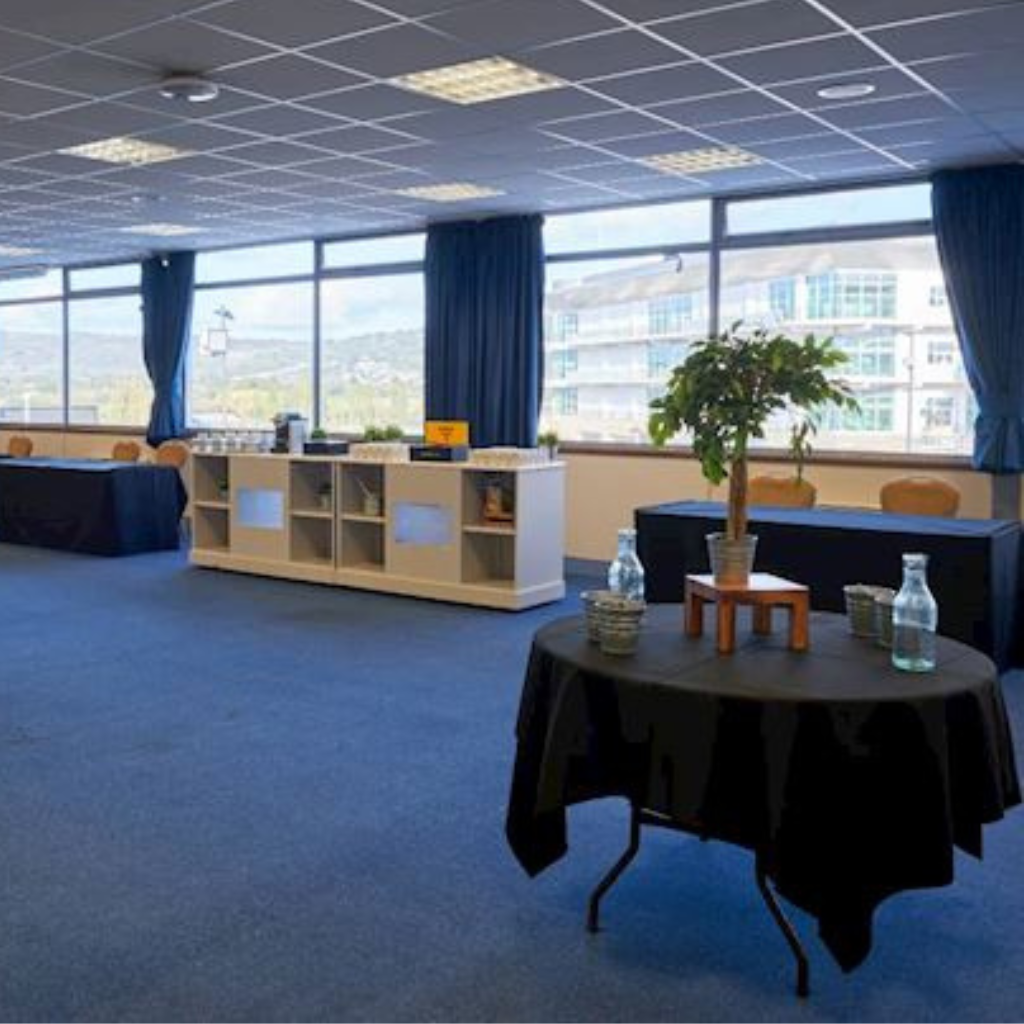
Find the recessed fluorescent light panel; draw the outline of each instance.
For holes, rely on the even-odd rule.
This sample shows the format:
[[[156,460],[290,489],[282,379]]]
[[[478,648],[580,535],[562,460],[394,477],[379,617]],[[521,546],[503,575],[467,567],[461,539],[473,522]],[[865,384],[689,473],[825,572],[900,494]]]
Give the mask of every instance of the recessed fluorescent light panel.
[[[201,233],[204,229],[191,226],[162,222],[156,222],[121,228],[121,232],[157,237],[173,237]]]
[[[469,105],[559,88],[565,84],[563,80],[527,67],[502,57],[491,57],[399,76],[391,80],[394,84],[425,95],[462,105]]]
[[[817,95],[821,98],[829,100],[848,100],[864,98],[876,92],[876,86],[870,83],[850,83],[824,87],[818,90]]]
[[[686,175],[698,175],[716,171],[756,165],[762,162],[762,158],[757,155],[735,147],[713,147],[708,148],[654,155],[642,158],[640,162],[666,173]]]
[[[505,194],[496,189],[465,183],[449,183],[437,185],[412,187],[398,190],[397,194],[411,198],[422,199],[437,202],[454,202],[500,195]]]
[[[191,152],[166,145],[128,137],[113,137],[107,139],[71,147],[60,150],[61,154],[113,164],[138,166],[163,162],[191,155]]]
[[[11,245],[4,245],[0,244],[0,257],[26,257],[40,254],[41,250],[33,248],[23,247]]]

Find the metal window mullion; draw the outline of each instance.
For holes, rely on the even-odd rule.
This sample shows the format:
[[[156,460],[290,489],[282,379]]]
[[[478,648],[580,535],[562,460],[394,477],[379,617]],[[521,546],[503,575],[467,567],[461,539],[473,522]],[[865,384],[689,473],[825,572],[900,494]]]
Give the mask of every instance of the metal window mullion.
[[[715,334],[719,333],[721,322],[722,243],[726,227],[726,216],[727,212],[726,201],[716,197],[712,202],[712,219],[711,246],[709,254],[709,268],[708,291],[709,314],[708,323],[710,333]]]
[[[316,430],[322,428],[323,402],[321,373],[321,278],[317,272],[313,280],[313,357],[312,365],[313,385],[313,425]]]
[[[71,402],[70,387],[70,308],[69,291],[70,271],[65,266],[62,270],[62,386],[63,425],[65,429],[70,425],[70,406]]]

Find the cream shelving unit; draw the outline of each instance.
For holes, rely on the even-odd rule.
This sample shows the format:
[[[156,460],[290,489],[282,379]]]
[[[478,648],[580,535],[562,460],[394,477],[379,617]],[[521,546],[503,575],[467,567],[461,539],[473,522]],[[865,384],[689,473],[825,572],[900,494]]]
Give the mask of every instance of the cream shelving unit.
[[[344,457],[193,453],[192,490],[195,520],[192,562],[200,566],[512,610],[535,606],[564,597],[564,465],[556,462],[499,470],[462,463],[372,462]],[[505,521],[486,518],[485,501],[488,486],[500,488],[513,515]]]

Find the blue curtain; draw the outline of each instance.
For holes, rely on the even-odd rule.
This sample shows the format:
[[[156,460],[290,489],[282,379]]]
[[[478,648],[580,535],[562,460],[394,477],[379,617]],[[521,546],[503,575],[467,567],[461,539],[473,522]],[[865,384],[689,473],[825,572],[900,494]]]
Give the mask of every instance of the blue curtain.
[[[426,418],[468,420],[472,445],[479,447],[498,445],[530,446],[535,445],[543,379],[543,333],[544,260],[541,216],[531,215],[467,222],[434,224],[429,227],[425,263],[426,315]]]
[[[938,172],[932,177],[934,228],[968,378],[980,408],[976,423],[974,467],[993,473],[1017,473],[1024,470],[1024,167],[1010,165]]]
[[[195,254],[191,252],[178,252],[146,259],[142,264],[143,346],[145,364],[153,386],[154,395],[147,437],[148,444],[155,446],[166,440],[182,436],[185,431],[185,357],[190,333],[193,297]]]

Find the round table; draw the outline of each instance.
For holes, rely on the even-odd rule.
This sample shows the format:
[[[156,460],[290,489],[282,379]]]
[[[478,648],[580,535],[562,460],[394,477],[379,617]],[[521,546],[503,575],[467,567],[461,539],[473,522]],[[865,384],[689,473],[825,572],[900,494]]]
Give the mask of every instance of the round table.
[[[537,874],[566,853],[566,807],[605,795],[625,797],[633,806],[630,846],[591,898],[590,924],[596,928],[599,899],[635,853],[642,824],[663,825],[753,850],[759,887],[797,957],[806,991],[806,958],[767,885],[769,877],[784,896],[817,918],[822,939],[844,969],[853,969],[869,954],[873,909],[886,897],[903,890],[951,883],[954,845],[980,858],[982,827],[1021,801],[1012,743],[995,666],[984,654],[940,636],[935,673],[907,674],[893,668],[888,651],[850,634],[845,616],[812,614],[810,651],[791,652],[782,633],[764,638],[740,627],[735,654],[718,655],[713,636],[685,637],[681,606],[649,607],[635,656],[609,657],[588,640],[581,615],[557,620],[537,631],[530,656],[517,725],[518,748],[507,820],[509,844],[528,873]]]

